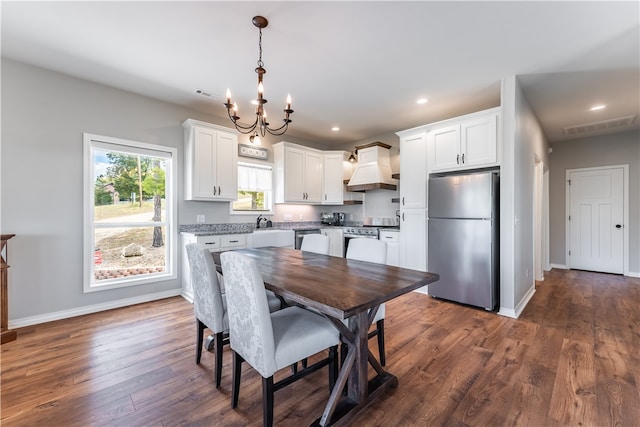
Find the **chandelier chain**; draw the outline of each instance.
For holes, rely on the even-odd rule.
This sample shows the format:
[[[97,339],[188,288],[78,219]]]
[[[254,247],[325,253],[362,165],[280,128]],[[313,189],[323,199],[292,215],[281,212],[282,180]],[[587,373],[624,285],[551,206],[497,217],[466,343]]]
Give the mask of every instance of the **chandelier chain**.
[[[262,60],[262,30],[260,27],[259,32],[259,59],[257,63],[258,67],[264,67],[264,64]]]

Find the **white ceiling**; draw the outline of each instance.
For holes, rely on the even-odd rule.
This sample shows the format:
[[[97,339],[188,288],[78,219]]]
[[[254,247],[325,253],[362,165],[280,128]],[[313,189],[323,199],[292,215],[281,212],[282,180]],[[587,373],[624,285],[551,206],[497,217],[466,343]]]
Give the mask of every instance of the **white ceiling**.
[[[518,74],[523,90],[551,142],[567,139],[561,128],[633,115],[636,129],[640,120],[640,2],[564,2],[381,2],[267,2],[263,1],[207,2],[2,2],[2,56],[225,117],[224,94],[228,86],[238,103],[240,116],[249,120],[253,108],[249,103],[256,95],[256,62],[258,58],[258,30],[250,23],[254,14],[268,17],[270,24],[263,32],[263,60],[266,68],[265,93],[271,123],[279,122],[287,93],[293,97],[293,122],[287,134],[329,146],[350,143],[499,105],[501,78]],[[607,109],[594,113],[587,109],[595,103],[607,103]],[[210,98],[194,93],[197,88],[212,93]],[[416,105],[416,98],[429,97],[427,105]],[[338,133],[330,130],[334,124],[342,128]]]

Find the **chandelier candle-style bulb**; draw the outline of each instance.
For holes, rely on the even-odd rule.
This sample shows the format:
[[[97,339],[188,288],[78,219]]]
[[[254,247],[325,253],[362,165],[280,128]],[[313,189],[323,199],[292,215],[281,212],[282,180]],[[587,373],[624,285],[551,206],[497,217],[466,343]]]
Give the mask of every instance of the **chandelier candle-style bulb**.
[[[268,27],[268,20],[261,16],[255,16],[252,20],[253,25],[259,29],[259,58],[255,71],[258,75],[258,84],[257,88],[258,92],[256,102],[257,106],[255,110],[256,117],[253,123],[249,125],[242,125],[238,122],[240,118],[237,114],[237,104],[232,101],[230,89],[226,90],[226,103],[224,104],[228,111],[229,118],[233,123],[238,131],[244,134],[249,134],[256,133],[252,137],[252,142],[258,136],[255,128],[259,128],[260,134],[264,137],[267,132],[273,135],[283,135],[287,130],[289,125],[292,121],[289,117],[295,111],[291,109],[291,98],[290,93],[286,99],[286,107],[284,110],[285,116],[283,120],[284,124],[277,128],[270,128],[266,118],[267,116],[264,106],[268,101],[264,98],[264,88],[263,77],[266,72],[262,58],[262,29]]]

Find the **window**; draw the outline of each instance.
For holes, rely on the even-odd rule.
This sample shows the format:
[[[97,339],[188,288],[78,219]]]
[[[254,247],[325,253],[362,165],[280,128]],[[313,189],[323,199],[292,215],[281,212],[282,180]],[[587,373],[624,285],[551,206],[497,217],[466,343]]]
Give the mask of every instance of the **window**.
[[[261,165],[249,163],[238,163],[238,188],[237,201],[231,203],[231,207],[232,213],[261,212],[272,213],[272,199],[272,165]]]
[[[85,230],[84,245],[84,291],[88,292],[167,280],[176,278],[176,232],[175,170],[176,148],[167,147],[89,134],[84,134],[85,179],[84,188]]]

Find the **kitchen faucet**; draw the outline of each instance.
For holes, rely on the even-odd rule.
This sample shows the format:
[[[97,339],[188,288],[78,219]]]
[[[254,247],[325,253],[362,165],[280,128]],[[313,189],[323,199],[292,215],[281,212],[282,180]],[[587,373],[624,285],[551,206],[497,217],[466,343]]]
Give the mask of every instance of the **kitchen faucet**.
[[[260,223],[262,219],[262,214],[260,214],[257,219],[256,222],[256,228],[260,228]]]

